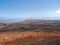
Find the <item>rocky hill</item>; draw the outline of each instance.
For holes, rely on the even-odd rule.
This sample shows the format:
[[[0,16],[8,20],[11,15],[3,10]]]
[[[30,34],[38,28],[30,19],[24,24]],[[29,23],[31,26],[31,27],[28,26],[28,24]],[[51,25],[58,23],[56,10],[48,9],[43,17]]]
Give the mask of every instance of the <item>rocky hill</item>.
[[[0,32],[5,32],[12,31],[10,32],[15,31],[30,31],[34,30],[47,31],[49,32],[52,31],[50,32],[55,31],[60,31],[60,21],[56,20],[25,20],[25,21],[14,23],[9,24],[5,23],[0,23]]]

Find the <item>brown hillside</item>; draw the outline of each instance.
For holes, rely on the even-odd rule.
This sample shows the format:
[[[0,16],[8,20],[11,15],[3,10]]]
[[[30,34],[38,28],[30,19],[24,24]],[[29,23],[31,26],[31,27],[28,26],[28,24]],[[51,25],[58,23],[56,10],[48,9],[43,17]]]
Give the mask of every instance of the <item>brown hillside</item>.
[[[0,45],[32,45],[33,44],[33,45],[37,45],[37,44],[34,43],[38,43],[38,45],[40,44],[43,44],[44,45],[45,43],[48,44],[48,43],[50,44],[51,43],[51,45],[52,45],[53,43],[55,43],[56,40],[59,40],[60,43],[60,40],[59,39],[60,39],[60,32],[35,32],[35,31],[26,31],[26,32],[5,32],[5,33],[2,33],[0,34]],[[42,42],[44,42],[42,43]],[[55,41],[54,40],[55,40]],[[40,43],[41,42],[41,43]],[[57,43],[57,42],[56,42]],[[44,44],[43,43],[44,43]]]

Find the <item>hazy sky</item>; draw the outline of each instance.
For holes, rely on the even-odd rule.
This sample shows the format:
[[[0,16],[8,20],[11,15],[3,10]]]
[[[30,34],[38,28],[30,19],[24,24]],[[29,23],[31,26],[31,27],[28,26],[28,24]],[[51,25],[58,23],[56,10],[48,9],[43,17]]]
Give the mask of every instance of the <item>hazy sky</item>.
[[[0,0],[0,17],[4,17],[7,18],[5,17],[12,18],[26,18],[39,19],[60,19],[60,0]]]

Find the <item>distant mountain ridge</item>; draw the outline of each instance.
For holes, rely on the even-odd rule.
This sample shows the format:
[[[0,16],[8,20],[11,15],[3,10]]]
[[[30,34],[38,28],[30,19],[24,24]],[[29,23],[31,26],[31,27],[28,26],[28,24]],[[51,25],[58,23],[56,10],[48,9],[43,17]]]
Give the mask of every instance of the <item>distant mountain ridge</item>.
[[[0,23],[15,23],[19,22],[20,24],[20,22],[25,23],[37,22],[45,22],[54,23],[57,22],[55,23],[60,23],[60,20],[46,20],[34,19],[29,19],[17,18],[8,18],[0,17]]]
[[[15,18],[0,18],[0,23],[14,23],[19,22],[23,20],[25,19],[17,18],[19,19]]]

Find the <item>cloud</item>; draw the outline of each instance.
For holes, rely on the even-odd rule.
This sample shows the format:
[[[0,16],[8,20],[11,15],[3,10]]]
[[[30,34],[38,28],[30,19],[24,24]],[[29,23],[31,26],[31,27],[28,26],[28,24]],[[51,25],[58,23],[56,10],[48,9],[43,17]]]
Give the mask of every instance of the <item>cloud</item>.
[[[56,14],[60,14],[60,10],[59,8],[56,12]]]

